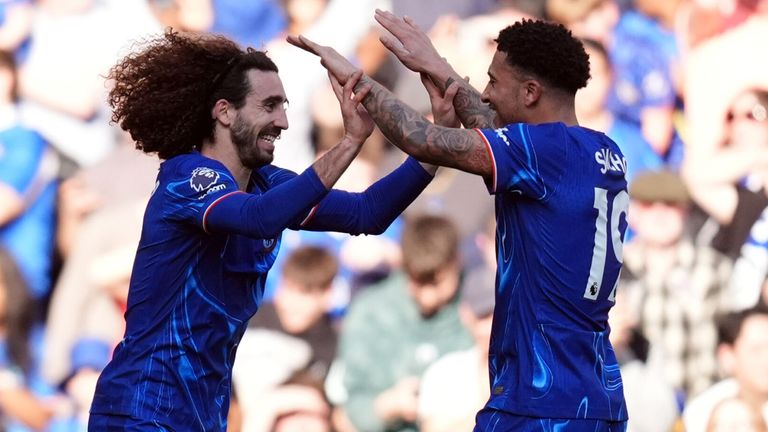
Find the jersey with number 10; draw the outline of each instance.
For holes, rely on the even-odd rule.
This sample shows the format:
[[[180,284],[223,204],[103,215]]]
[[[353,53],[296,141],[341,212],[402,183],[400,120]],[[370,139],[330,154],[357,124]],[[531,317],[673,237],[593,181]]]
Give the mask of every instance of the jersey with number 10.
[[[626,219],[628,201],[625,160],[617,145],[604,134],[580,127],[569,127],[559,122],[540,125],[512,124],[499,129],[477,130],[486,142],[493,164],[493,176],[487,180],[490,192],[495,195],[497,260],[496,303],[490,347],[491,396],[487,407],[530,417],[625,420],[627,416],[619,368],[609,340],[608,313],[613,304],[622,261],[622,243],[627,224]]]

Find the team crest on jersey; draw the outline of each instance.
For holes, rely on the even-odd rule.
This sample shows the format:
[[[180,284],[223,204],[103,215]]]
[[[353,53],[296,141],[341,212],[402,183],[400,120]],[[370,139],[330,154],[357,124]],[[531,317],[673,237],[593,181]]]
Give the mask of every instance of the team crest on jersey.
[[[212,169],[207,167],[198,167],[193,170],[190,180],[190,187],[197,192],[201,192],[208,189],[212,186],[216,184],[220,177],[219,173]]]

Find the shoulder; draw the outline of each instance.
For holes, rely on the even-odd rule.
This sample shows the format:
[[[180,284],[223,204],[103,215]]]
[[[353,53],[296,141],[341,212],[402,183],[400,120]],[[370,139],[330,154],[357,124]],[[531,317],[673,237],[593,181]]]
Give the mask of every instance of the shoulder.
[[[366,320],[370,320],[377,311],[382,311],[388,316],[393,316],[393,311],[399,311],[401,306],[407,302],[409,298],[405,290],[406,278],[404,274],[398,272],[391,275],[384,280],[376,284],[363,288],[360,293],[356,295],[351,304],[350,308],[349,315],[353,320],[358,316]]]

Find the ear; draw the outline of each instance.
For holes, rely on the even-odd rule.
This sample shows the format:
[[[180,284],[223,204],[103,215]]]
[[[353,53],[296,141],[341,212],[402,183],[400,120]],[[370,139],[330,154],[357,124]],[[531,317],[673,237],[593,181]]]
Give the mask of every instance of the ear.
[[[732,375],[733,371],[735,367],[735,357],[732,346],[727,344],[721,343],[717,348],[717,358],[720,364],[722,369],[728,376]]]
[[[218,99],[215,103],[211,111],[211,117],[226,126],[230,126],[234,120],[235,116],[234,108],[227,100],[223,99]]]
[[[541,97],[542,93],[542,87],[539,81],[533,79],[529,79],[523,83],[523,87],[522,87],[524,94],[523,96],[526,107],[530,107],[534,105],[538,102]]]

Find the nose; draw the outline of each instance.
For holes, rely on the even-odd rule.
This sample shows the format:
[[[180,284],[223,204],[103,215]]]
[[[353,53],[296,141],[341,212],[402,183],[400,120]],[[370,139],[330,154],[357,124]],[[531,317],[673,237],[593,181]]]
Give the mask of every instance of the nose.
[[[489,85],[486,85],[486,86],[481,95],[481,101],[484,103],[488,103],[490,102],[489,95]]]
[[[281,108],[277,110],[276,118],[273,123],[275,127],[285,130],[289,128],[287,117],[286,108]]]

